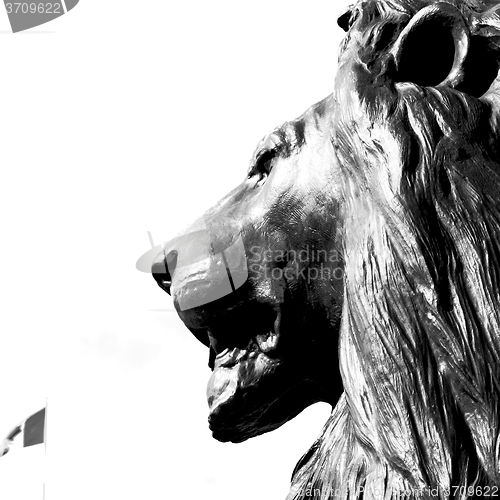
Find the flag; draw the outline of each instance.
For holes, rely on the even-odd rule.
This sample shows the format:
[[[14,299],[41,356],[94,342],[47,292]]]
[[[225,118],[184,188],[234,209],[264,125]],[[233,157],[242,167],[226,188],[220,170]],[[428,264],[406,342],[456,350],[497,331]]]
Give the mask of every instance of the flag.
[[[0,447],[0,457],[9,452],[10,446],[19,434],[23,433],[23,446],[26,447],[44,443],[46,408],[44,408],[37,412],[12,429],[3,441]]]

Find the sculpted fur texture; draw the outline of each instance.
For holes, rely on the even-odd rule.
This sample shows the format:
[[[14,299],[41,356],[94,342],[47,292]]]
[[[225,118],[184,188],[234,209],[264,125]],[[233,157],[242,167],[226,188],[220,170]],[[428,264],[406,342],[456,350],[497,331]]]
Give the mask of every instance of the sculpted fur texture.
[[[208,385],[209,423],[215,439],[238,442],[279,427],[314,402],[327,401],[334,409],[317,440],[296,466],[288,499],[475,498],[500,495],[500,141],[500,5],[483,1],[359,1],[338,19],[347,34],[341,48],[333,93],[297,119],[274,130],[259,143],[245,180],[176,239],[167,243],[152,267],[157,284],[170,293],[181,318],[196,337],[209,347],[212,375]]]

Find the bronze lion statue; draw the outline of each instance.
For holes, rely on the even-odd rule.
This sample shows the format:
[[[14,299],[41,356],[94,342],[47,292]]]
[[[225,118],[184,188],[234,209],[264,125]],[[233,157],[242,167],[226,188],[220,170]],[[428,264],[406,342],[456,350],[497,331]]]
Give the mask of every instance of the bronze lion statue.
[[[340,53],[333,93],[294,120],[275,129],[259,143],[244,181],[177,238],[166,243],[153,265],[153,274],[160,287],[171,294],[180,317],[197,338],[209,347],[209,365],[213,372],[208,385],[209,425],[216,440],[239,442],[277,428],[317,401],[327,402],[334,408],[319,437],[295,467],[289,499],[375,499],[480,498],[500,495],[500,83],[500,3],[486,1],[368,0],[356,2],[337,22],[347,32]]]

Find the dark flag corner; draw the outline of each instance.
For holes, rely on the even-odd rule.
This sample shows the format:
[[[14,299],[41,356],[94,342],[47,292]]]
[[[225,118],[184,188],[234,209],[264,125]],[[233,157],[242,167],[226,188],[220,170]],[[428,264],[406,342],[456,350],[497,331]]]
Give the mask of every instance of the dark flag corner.
[[[44,441],[45,415],[46,409],[44,408],[31,416],[25,421],[24,430],[24,442],[23,446],[25,447],[43,443]]]

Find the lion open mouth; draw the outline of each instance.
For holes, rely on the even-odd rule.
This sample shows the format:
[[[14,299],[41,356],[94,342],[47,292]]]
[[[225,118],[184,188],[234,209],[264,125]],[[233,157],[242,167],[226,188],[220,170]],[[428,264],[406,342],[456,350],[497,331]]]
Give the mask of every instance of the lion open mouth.
[[[253,414],[260,414],[266,411],[268,406],[258,395],[264,381],[271,379],[282,363],[280,355],[282,349],[280,343],[282,313],[280,309],[266,305],[255,310],[250,321],[235,328],[228,315],[221,321],[213,321],[205,330],[210,346],[209,366],[213,370],[207,386],[207,394],[210,428],[216,434],[224,429],[237,427],[243,423],[239,420],[251,409]],[[254,390],[259,386],[259,391]]]
[[[279,353],[278,349],[281,321],[281,309],[272,314],[269,310],[266,315],[262,311],[252,329],[265,333],[250,334],[249,328],[240,327],[239,332],[235,332],[233,328],[228,331],[227,322],[222,329],[219,324],[206,329],[211,349],[209,365],[213,372],[207,387],[207,396],[211,414],[218,406],[227,401],[233,396],[237,388],[244,388],[254,386],[262,374],[278,362],[276,358]]]
[[[215,366],[215,362],[227,357],[221,366],[230,366],[235,364],[246,354],[250,355],[257,352],[252,348],[255,344],[261,352],[265,354],[271,354],[277,348],[280,335],[281,315],[281,309],[275,313],[275,318],[270,325],[256,325],[260,331],[267,326],[267,332],[263,334],[257,334],[251,337],[250,341],[244,349],[227,347],[224,342],[226,342],[231,345],[233,339],[229,338],[225,330],[220,330],[216,327],[211,327],[207,328],[207,333],[210,344],[210,346],[216,355],[209,360],[209,367],[213,370]]]
[[[252,304],[252,307],[238,307],[212,317],[203,324],[196,324],[196,315],[190,316],[191,324],[189,328],[198,340],[210,348],[209,365],[212,371],[218,366],[230,367],[249,357],[254,358],[259,352],[267,355],[272,358],[276,358],[279,353],[279,345],[282,317],[281,309],[277,306],[271,306],[267,304]],[[242,315],[251,318],[244,322],[240,321]]]

